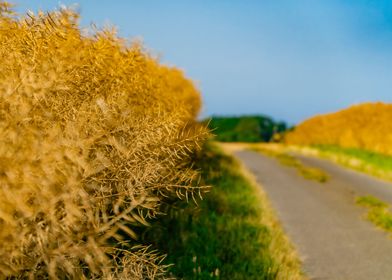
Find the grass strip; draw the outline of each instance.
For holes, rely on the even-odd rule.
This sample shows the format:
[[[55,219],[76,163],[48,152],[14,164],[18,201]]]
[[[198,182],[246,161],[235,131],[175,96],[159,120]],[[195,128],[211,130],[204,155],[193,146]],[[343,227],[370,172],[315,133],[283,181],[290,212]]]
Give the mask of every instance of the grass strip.
[[[306,166],[293,156],[279,149],[276,149],[277,145],[272,149],[268,148],[267,145],[260,146],[252,145],[250,149],[261,153],[268,156],[276,158],[283,165],[291,167],[296,168],[299,173],[306,179],[313,180],[321,183],[325,183],[330,179],[327,173],[317,168]]]
[[[215,145],[209,144],[198,160],[198,166],[201,170],[203,183],[213,186],[211,190],[199,204],[192,207],[172,206],[171,214],[160,220],[159,224],[154,224],[149,238],[154,241],[157,248],[168,255],[165,262],[174,264],[170,269],[171,276],[184,279],[304,279],[301,273],[300,264],[293,248],[281,228],[260,188],[244,175],[241,165],[234,159]]]
[[[356,202],[359,205],[368,208],[367,219],[378,227],[384,230],[384,231],[392,233],[392,214],[389,210],[389,205],[375,197],[369,195],[365,196],[357,197]]]
[[[346,167],[386,180],[392,181],[392,156],[385,155],[357,148],[345,148],[334,145],[315,145],[313,146],[307,146],[303,147],[299,146],[289,146],[289,149],[306,154],[317,156],[331,160]]]

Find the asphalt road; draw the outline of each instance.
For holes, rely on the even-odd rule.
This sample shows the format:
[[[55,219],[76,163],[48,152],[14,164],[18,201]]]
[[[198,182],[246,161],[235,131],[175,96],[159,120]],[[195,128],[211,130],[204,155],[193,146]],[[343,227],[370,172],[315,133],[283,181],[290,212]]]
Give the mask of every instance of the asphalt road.
[[[273,159],[252,151],[242,150],[234,153],[254,175],[267,194],[286,232],[296,247],[303,262],[304,270],[310,279],[344,279],[363,280],[392,279],[392,237],[363,218],[367,210],[355,204],[355,197],[369,194],[392,204],[392,183],[388,183],[357,172],[346,169],[326,160],[296,155],[306,165],[317,167],[327,172],[331,178],[327,183],[321,183],[305,179],[293,168],[282,165]]]

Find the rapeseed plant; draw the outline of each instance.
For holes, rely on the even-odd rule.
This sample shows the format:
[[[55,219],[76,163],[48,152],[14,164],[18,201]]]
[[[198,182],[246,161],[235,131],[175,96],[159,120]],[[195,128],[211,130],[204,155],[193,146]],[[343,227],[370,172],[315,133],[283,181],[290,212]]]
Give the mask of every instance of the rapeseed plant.
[[[138,240],[137,231],[160,213],[162,203],[167,198],[189,199],[201,194],[203,188],[197,185],[198,173],[192,166],[192,157],[208,134],[206,129],[195,121],[201,105],[200,94],[191,81],[185,78],[180,70],[162,65],[138,44],[129,44],[112,30],[98,30],[89,35],[82,33],[78,25],[79,15],[72,10],[62,9],[58,11],[20,16],[13,13],[9,3],[0,2],[0,244],[0,278],[11,277],[38,279],[95,279],[148,279],[164,277],[165,267],[159,264],[163,257]]]
[[[316,116],[307,120],[296,127],[293,132],[287,133],[285,140],[288,144],[303,145],[334,145],[346,148],[357,148],[383,154],[392,155],[392,104],[380,103],[363,103],[335,113]]]

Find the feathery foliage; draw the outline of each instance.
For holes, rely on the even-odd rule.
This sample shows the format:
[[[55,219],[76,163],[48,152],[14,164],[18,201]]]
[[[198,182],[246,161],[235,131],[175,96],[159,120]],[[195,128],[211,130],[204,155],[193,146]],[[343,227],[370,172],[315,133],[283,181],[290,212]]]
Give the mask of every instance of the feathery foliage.
[[[161,65],[138,44],[130,45],[111,30],[97,30],[90,34],[84,34],[78,27],[78,13],[64,9],[48,13],[28,14],[24,16],[14,15],[8,3],[0,2],[0,243],[0,279],[5,277],[60,278],[144,279],[164,277],[164,267],[160,265],[161,256],[139,243],[137,232],[161,211],[161,203],[167,198],[189,199],[202,190],[197,184],[198,175],[192,166],[192,156],[207,135],[206,129],[195,121],[201,103],[198,91],[180,70]]]

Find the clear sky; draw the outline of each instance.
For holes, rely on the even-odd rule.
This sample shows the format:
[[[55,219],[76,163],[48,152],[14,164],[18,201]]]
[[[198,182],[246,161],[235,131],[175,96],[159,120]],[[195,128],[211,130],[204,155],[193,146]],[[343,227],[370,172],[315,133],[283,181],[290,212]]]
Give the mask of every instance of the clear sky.
[[[190,78],[196,81],[203,94],[204,103],[203,116],[218,114],[232,115],[262,113],[290,123],[296,123],[315,114],[337,110],[353,104],[368,101],[392,102],[392,0],[221,0],[90,0],[15,0],[19,11],[56,8],[61,4],[69,5],[77,2],[82,16],[81,26],[87,26],[92,22],[102,25],[109,23],[117,27],[121,36],[131,38],[143,38],[145,45],[155,53],[160,54],[163,62],[182,68]]]

